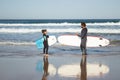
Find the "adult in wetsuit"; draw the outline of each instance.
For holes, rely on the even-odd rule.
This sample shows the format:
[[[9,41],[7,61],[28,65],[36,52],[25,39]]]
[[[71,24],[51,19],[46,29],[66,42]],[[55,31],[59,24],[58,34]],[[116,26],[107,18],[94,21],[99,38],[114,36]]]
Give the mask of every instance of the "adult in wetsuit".
[[[80,36],[81,38],[81,42],[80,47],[83,55],[87,55],[86,48],[87,36],[87,31],[88,31],[86,27],[86,24],[83,22],[81,22],[81,28],[82,28]]]

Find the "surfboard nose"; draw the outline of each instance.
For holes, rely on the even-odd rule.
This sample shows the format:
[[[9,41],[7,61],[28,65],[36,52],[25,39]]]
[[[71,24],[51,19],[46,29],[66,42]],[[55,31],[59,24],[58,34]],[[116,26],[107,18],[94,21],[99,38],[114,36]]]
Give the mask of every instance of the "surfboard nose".
[[[110,44],[110,41],[106,39],[105,42],[106,46]]]

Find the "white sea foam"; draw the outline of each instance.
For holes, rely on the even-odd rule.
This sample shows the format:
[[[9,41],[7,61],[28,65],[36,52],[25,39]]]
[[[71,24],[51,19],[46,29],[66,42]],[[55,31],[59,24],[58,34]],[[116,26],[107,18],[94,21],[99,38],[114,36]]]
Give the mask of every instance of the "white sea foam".
[[[0,45],[35,45],[35,43],[33,42],[15,42],[7,41],[5,42],[0,42]]]
[[[79,23],[44,23],[32,24],[24,24],[20,23],[22,24],[0,24],[0,26],[77,26],[81,24]]]
[[[80,26],[80,23],[38,23],[30,24],[16,23],[11,23],[13,24],[7,23],[9,24],[5,23],[0,23],[0,26]],[[93,25],[91,26],[100,25],[104,25],[102,26],[111,25],[120,25],[120,22],[115,22],[117,23],[111,22],[108,22],[104,23],[87,23],[87,25]]]
[[[0,33],[34,33],[41,32],[41,29],[26,29],[22,28],[18,29],[10,28],[5,29],[7,28],[2,28],[1,30],[0,28]],[[112,34],[116,33],[114,34],[119,33],[120,33],[120,29],[89,29],[88,32],[91,33],[114,33]],[[79,32],[82,30],[78,28],[74,29],[75,28],[69,28],[67,29],[47,29],[49,33],[58,33],[71,32]]]
[[[98,25],[99,25],[103,26],[101,25],[106,26],[108,25],[109,26],[116,25],[120,25],[120,22],[115,22],[117,23],[111,22],[107,22],[105,23],[87,23],[87,25],[93,25],[91,26]]]

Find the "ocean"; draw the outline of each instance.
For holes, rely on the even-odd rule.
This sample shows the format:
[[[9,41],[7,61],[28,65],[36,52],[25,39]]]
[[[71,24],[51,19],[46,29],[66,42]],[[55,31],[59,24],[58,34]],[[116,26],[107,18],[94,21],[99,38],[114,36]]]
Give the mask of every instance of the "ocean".
[[[47,29],[49,35],[55,35],[57,37],[64,34],[73,34],[80,33],[81,29],[80,26],[80,22],[86,22],[88,30],[88,35],[93,36],[98,36],[103,37],[109,39],[112,43],[119,42],[120,40],[120,19],[42,19],[36,20],[32,19],[28,20],[22,19],[18,20],[12,19],[14,20],[0,20],[0,45],[33,45],[35,41],[41,37],[42,36],[41,31],[43,29]]]
[[[12,52],[10,53],[21,51],[23,51],[19,49],[22,48],[26,46],[33,47],[36,49],[33,51],[37,51],[35,45],[35,41],[42,37],[41,29],[47,29],[49,35],[54,35],[57,37],[64,34],[73,34],[80,33],[81,29],[80,24],[82,22],[86,22],[88,30],[88,35],[91,36],[97,36],[105,38],[110,40],[110,45],[108,45],[109,47],[112,46],[120,46],[120,19],[37,19],[39,20],[35,19],[21,19],[17,20],[13,19],[9,20],[10,19],[6,20],[0,20],[0,52]],[[64,47],[58,43],[56,43],[53,47],[52,45],[52,49],[49,50],[51,53],[58,52],[62,53],[62,51],[69,51],[68,53],[72,52],[79,53],[79,48],[73,47],[64,46]],[[94,50],[94,52],[105,52],[103,51],[105,50],[101,50],[102,48],[98,48],[100,49],[99,50]],[[15,46],[20,48],[14,50],[17,50],[13,52],[14,48],[10,49],[11,47]],[[91,51],[91,49],[89,50],[88,48],[89,53]],[[28,52],[27,50],[31,50],[28,48],[26,51]],[[117,48],[118,51],[120,49],[118,48]],[[41,53],[42,51],[42,50],[40,51]],[[8,47],[9,45],[10,47]],[[113,49],[112,47],[111,49]],[[116,51],[116,47],[115,50]],[[39,51],[37,52],[39,53]]]

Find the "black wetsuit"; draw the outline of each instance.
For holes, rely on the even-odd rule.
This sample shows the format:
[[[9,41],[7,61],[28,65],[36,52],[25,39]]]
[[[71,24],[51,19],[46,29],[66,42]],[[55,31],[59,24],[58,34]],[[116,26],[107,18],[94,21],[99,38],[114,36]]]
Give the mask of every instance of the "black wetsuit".
[[[44,46],[43,51],[44,54],[48,54],[48,47],[49,49],[48,40],[49,36],[45,34],[43,34],[44,41],[43,42]]]
[[[83,54],[88,54],[86,52],[86,48],[87,36],[87,28],[82,28],[80,38],[81,36],[81,42],[80,47]]]

